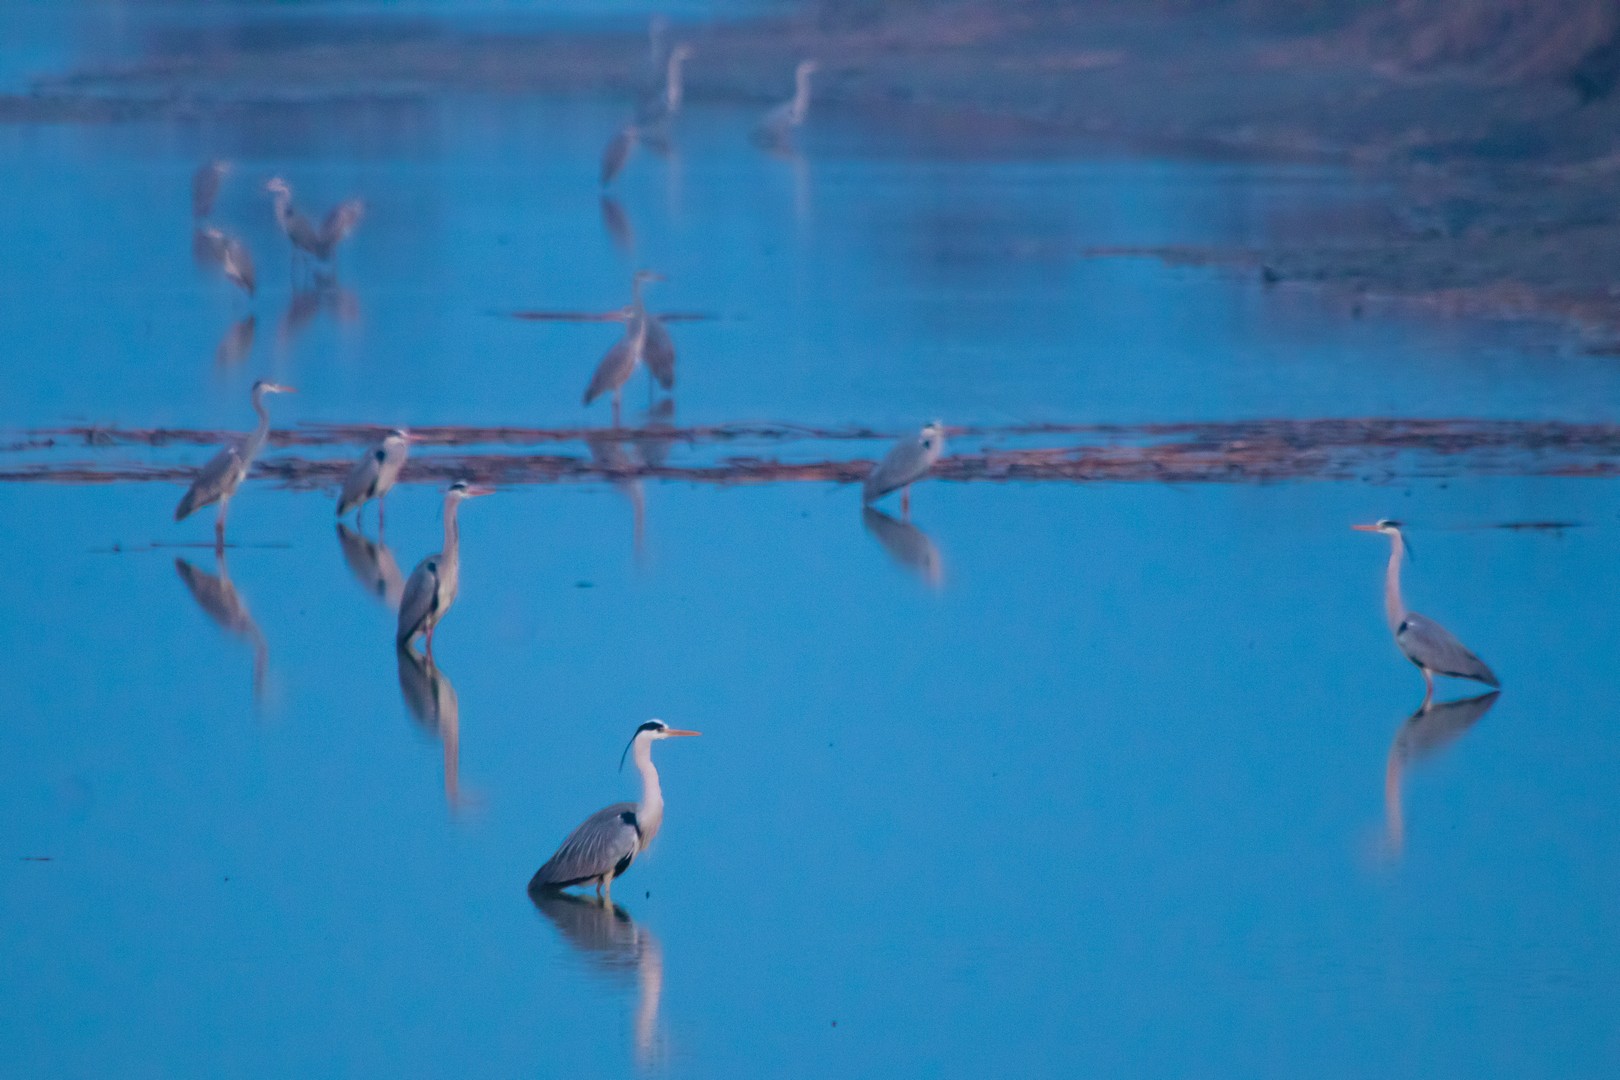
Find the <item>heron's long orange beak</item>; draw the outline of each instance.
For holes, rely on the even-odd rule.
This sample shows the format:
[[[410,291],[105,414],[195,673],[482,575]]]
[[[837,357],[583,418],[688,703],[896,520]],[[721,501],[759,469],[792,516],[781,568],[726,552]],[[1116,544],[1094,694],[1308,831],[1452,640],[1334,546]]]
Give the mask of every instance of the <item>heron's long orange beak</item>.
[[[466,497],[475,497],[491,495],[495,493],[496,489],[485,486],[469,486],[465,493]]]
[[[1351,526],[1354,531],[1379,532],[1379,528],[1375,525],[1357,524]]]
[[[688,737],[699,736],[703,733],[694,730],[672,729],[665,730],[664,734],[669,737],[680,737],[684,736]]]
[[[279,384],[273,384],[273,391],[281,393],[298,393],[297,388],[292,386]]]

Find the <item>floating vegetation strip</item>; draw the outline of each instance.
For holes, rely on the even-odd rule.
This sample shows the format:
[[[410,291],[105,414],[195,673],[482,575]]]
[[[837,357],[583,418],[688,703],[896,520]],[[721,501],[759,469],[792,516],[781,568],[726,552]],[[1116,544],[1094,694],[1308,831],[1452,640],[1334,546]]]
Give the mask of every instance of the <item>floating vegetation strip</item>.
[[[934,470],[941,479],[963,481],[1259,482],[1304,479],[1394,479],[1472,474],[1620,476],[1620,425],[1453,419],[1317,419],[1118,425],[1040,424],[949,428],[950,453]],[[764,422],[676,427],[665,423],[635,428],[420,427],[412,430],[423,442],[402,476],[403,482],[443,482],[457,476],[497,484],[620,481],[648,478],[719,484],[797,481],[845,483],[859,480],[897,432],[852,425],[829,427]],[[202,457],[163,449],[217,446],[235,433],[162,428],[70,427],[0,434],[0,480],[81,483],[187,480]],[[275,431],[270,440],[279,451],[259,460],[255,473],[291,488],[318,487],[338,483],[358,450],[386,430],[375,426],[311,424]],[[860,454],[835,453],[846,443],[869,443]],[[133,448],[145,448],[162,461],[131,458]],[[308,453],[330,447],[330,457]]]

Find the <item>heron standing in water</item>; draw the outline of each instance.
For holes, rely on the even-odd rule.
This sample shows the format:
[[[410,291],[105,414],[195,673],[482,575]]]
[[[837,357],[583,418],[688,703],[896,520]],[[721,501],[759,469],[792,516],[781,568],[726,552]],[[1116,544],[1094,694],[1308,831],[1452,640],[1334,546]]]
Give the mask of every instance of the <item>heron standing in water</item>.
[[[255,266],[247,249],[239,239],[211,226],[206,226],[200,230],[201,239],[208,247],[213,260],[219,265],[224,276],[243,291],[250,298],[254,297],[256,286]]]
[[[349,199],[331,210],[318,230],[292,203],[292,191],[285,178],[275,177],[266,183],[265,190],[273,195],[276,220],[293,245],[295,264],[299,250],[321,263],[331,263],[339,244],[351,234],[364,216],[365,202],[359,199]]]
[[[200,471],[182,498],[175,511],[175,521],[182,520],[201,507],[216,503],[219,507],[215,525],[215,550],[222,550],[229,503],[248,474],[254,460],[268,438],[270,420],[263,399],[266,394],[295,392],[294,388],[259,379],[252,386],[252,405],[259,418],[258,426],[246,438],[234,440],[221,449]]]
[[[232,164],[225,160],[212,160],[199,167],[194,173],[192,179],[192,201],[194,218],[200,220],[208,218],[211,214],[224,178],[232,170]]]
[[[395,484],[406,461],[413,437],[403,429],[393,429],[374,445],[354,464],[346,478],[336,508],[337,517],[342,517],[357,508],[363,509],[365,503],[373,499],[378,500],[379,529],[383,529],[385,497]]]
[[[639,726],[621,758],[621,770],[625,756],[632,756],[642,780],[642,797],[638,803],[616,803],[590,816],[569,835],[554,855],[534,874],[529,885],[529,892],[554,891],[576,886],[594,886],[601,900],[611,903],[611,885],[651,843],[661,826],[664,804],[658,774],[651,757],[652,742],[668,738],[698,736],[701,732],[671,728],[661,720],[653,719]]]
[[[643,286],[647,282],[668,280],[665,276],[651,271],[643,270],[634,275],[631,314],[633,319],[640,319],[645,325],[645,340],[643,346],[643,359],[653,380],[667,391],[674,388],[676,356],[674,343],[663,321],[647,311],[643,297]]]
[[[807,117],[810,100],[810,76],[819,66],[815,59],[804,59],[798,64],[795,71],[795,92],[792,98],[767,112],[755,130],[755,140],[767,146],[782,146],[788,142],[794,129],[803,124]]]
[[[600,186],[604,189],[611,185],[627,163],[640,137],[640,129],[634,124],[627,124],[618,131],[604,148],[600,169]]]
[[[627,314],[625,332],[600,361],[583,396],[583,403],[588,406],[603,393],[612,392],[613,425],[616,429],[620,423],[622,391],[637,367],[645,359],[649,335],[649,324],[641,298],[641,287],[647,281],[662,280],[662,274],[640,269],[634,277],[632,305]],[[668,363],[673,366],[672,345]],[[668,373],[673,383],[673,370]]]
[[[937,419],[926,426],[915,436],[903,440],[896,444],[868,475],[863,484],[863,504],[868,505],[897,490],[902,490],[902,516],[909,514],[909,486],[927,475],[944,452],[945,444],[943,423]]]
[[[471,485],[459,479],[448,488],[443,509],[444,529],[444,549],[440,552],[427,556],[416,566],[406,584],[399,608],[396,645],[407,646],[417,634],[424,634],[426,655],[431,661],[434,629],[455,601],[459,587],[459,538],[458,515],[459,506],[464,499],[492,494],[494,489]]]
[[[1373,524],[1351,526],[1358,531],[1381,533],[1390,537],[1393,545],[1386,571],[1385,598],[1386,617],[1396,643],[1402,652],[1422,673],[1426,688],[1424,704],[1431,702],[1434,691],[1434,674],[1473,680],[1494,688],[1500,688],[1500,682],[1488,666],[1446,629],[1427,617],[1406,609],[1401,595],[1400,576],[1402,559],[1408,548],[1399,521],[1384,519]]]
[[[661,136],[668,136],[668,127],[678,113],[683,102],[683,64],[696,53],[690,44],[682,43],[677,45],[669,52],[661,86],[657,87],[638,104],[637,121],[643,133],[655,132]]]

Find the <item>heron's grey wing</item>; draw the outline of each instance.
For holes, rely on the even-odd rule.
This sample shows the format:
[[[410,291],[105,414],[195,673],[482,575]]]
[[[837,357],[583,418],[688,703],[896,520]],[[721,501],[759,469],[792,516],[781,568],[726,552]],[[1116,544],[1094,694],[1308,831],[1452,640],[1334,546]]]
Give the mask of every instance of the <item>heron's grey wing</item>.
[[[338,516],[343,516],[374,494],[374,488],[380,474],[383,461],[387,454],[379,447],[371,447],[351,468],[345,479],[336,511]]]
[[[588,405],[601,394],[618,388],[626,382],[633,371],[636,362],[635,341],[636,335],[628,330],[625,335],[608,350],[595,371],[583,397],[584,404]]]
[[[608,807],[592,815],[573,831],[556,852],[534,875],[529,886],[530,890],[565,888],[609,874],[616,875],[624,871],[640,849],[640,835],[633,803],[619,803]]]
[[[224,251],[224,266],[228,277],[242,287],[250,298],[256,293],[256,269],[250,254],[245,246],[238,240],[231,238],[226,241]]]
[[[633,128],[627,127],[617,132],[604,149],[601,161],[600,182],[603,187],[610,185],[626,164],[636,141],[636,134]]]
[[[866,478],[863,487],[864,501],[870,502],[903,487],[919,478],[927,469],[927,451],[919,438],[913,437],[901,442],[891,449]]]
[[[399,607],[396,641],[403,644],[423,628],[426,621],[438,605],[439,583],[438,566],[441,554],[433,554],[422,560],[413,571],[406,583]]]
[[[237,483],[242,465],[241,449],[238,442],[230,442],[201,468],[177,507],[175,514],[175,521],[182,520],[198,509],[214,502],[233,491]]]
[[[650,314],[646,316],[646,338],[643,351],[645,360],[654,377],[664,389],[670,390],[674,387],[676,358],[674,342],[662,320]]]
[[[1489,667],[1445,628],[1427,617],[1409,612],[1396,631],[1396,640],[1405,655],[1416,664],[1438,674],[1471,679],[1499,688],[1500,683]]]
[[[330,211],[323,223],[320,235],[323,245],[329,251],[351,234],[364,217],[366,206],[364,200],[356,198],[345,201]]]

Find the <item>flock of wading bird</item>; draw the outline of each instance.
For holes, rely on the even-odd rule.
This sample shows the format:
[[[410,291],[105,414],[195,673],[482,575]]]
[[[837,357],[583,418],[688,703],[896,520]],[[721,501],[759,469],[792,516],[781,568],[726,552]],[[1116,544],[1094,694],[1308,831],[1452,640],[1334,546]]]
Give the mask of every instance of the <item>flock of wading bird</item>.
[[[1392,540],[1385,585],[1385,613],[1397,647],[1420,670],[1426,689],[1423,703],[1391,751],[1387,789],[1392,792],[1391,830],[1397,833],[1400,766],[1488,710],[1494,695],[1433,706],[1435,675],[1473,680],[1498,689],[1500,681],[1483,661],[1440,624],[1405,607],[1400,588],[1401,566],[1409,547],[1399,522],[1383,520],[1353,528],[1386,535]],[[531,878],[530,892],[543,893],[593,886],[605,903],[611,899],[611,884],[653,840],[662,822],[664,803],[651,749],[658,740],[699,735],[655,719],[639,725],[620,759],[632,758],[641,778],[641,800],[610,805],[584,820]],[[444,549],[419,561],[398,595],[396,643],[401,659],[401,685],[418,716],[454,725],[454,692],[433,665],[433,636],[458,596],[460,560],[458,514],[463,501],[494,492],[458,479],[447,489],[443,507]],[[643,304],[642,287],[661,276],[642,269],[633,276],[631,304],[620,313],[626,331],[601,360],[584,394],[586,406],[604,393],[612,393],[614,428],[618,427],[621,392],[638,367],[647,366],[650,379],[669,389],[674,383],[675,350],[666,327]],[[261,379],[252,386],[252,406],[259,420],[254,431],[225,445],[197,474],[176,508],[176,521],[216,504],[215,547],[222,560],[228,509],[270,434],[266,395],[294,392],[292,387]],[[663,76],[638,108],[635,119],[616,132],[603,154],[600,179],[604,189],[620,174],[638,143],[665,144],[682,102],[682,65],[695,54],[688,44],[664,45],[662,23],[654,22],[653,63]],[[292,188],[277,176],[265,182],[277,222],[291,243],[294,280],[303,266],[317,283],[333,281],[337,249],[363,219],[365,203],[353,199],[333,208],[318,228],[293,205]],[[937,420],[897,443],[863,480],[863,506],[898,491],[902,493],[902,516],[909,517],[909,486],[927,476],[945,451],[945,427]],[[413,436],[402,428],[389,431],[351,466],[335,507],[340,519],[376,500],[381,529],[385,499],[406,464]],[[227,277],[251,296],[256,286],[253,262],[241,242],[206,222],[229,165],[211,161],[193,176],[197,242]],[[754,134],[763,144],[782,145],[807,116],[813,60],[797,64],[794,97],[766,114]],[[446,737],[446,786],[454,799],[453,729]],[[207,586],[181,569],[194,593]],[[418,657],[411,646],[423,637],[426,655]],[[352,538],[340,527],[347,553]]]

